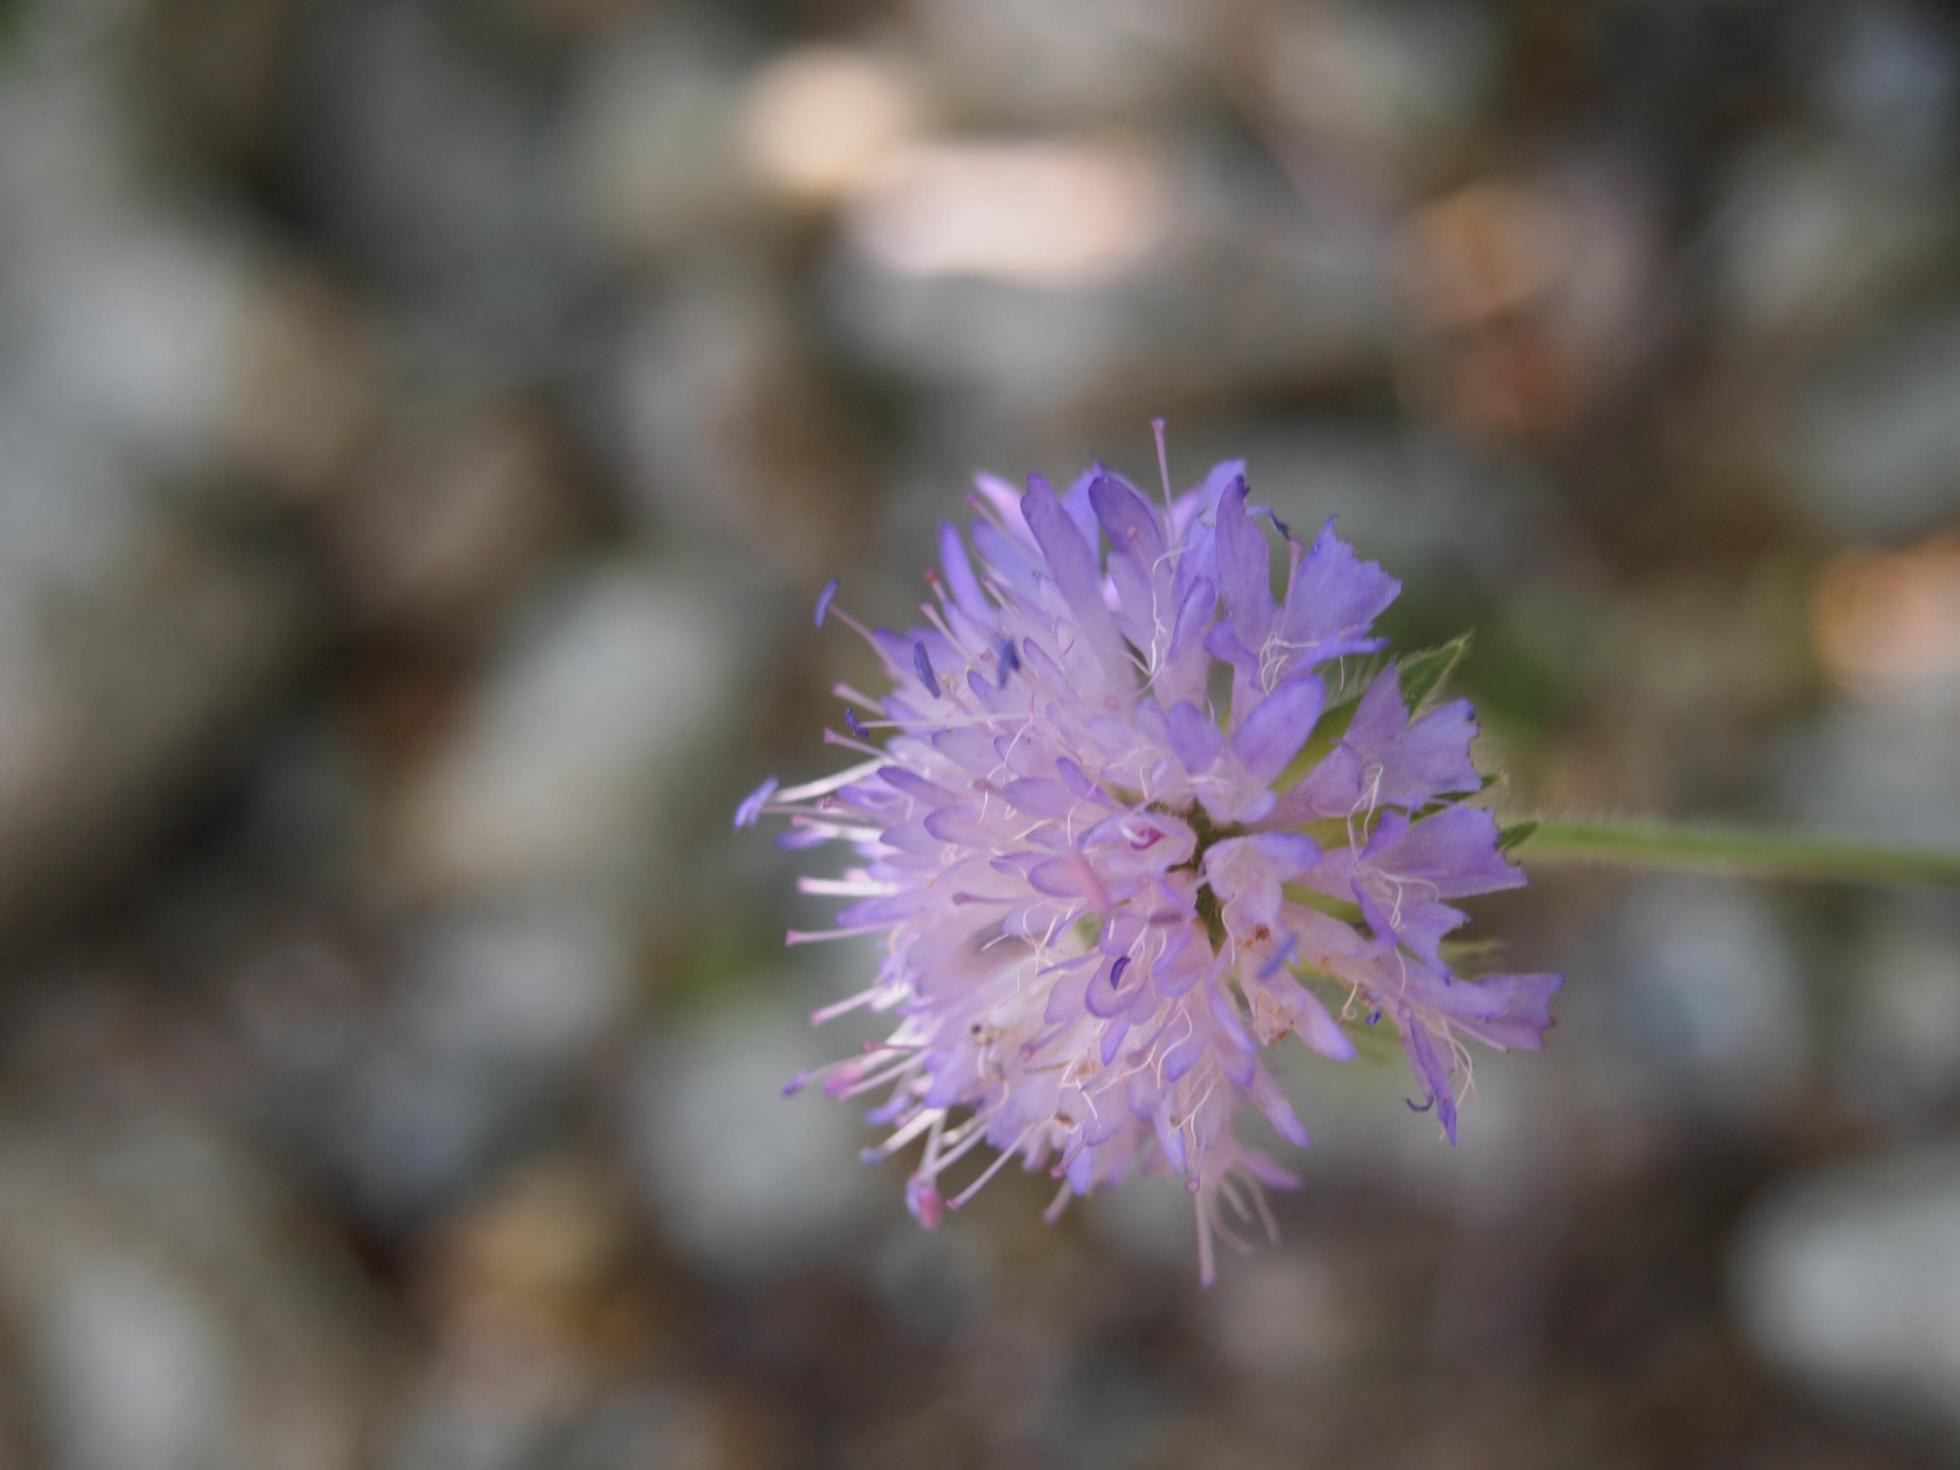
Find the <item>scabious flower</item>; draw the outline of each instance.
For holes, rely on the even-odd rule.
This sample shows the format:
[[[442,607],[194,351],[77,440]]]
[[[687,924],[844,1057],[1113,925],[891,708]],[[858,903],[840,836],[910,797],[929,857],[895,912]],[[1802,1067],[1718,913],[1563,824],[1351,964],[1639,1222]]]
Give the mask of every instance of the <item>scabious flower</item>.
[[[790,933],[789,943],[877,935],[883,952],[874,983],[813,1019],[866,1007],[896,1019],[885,1040],[800,1079],[838,1097],[883,1094],[870,1120],[891,1130],[870,1161],[922,1146],[904,1193],[910,1212],[930,1229],[1012,1159],[1061,1181],[1048,1219],[1078,1196],[1136,1173],[1181,1175],[1195,1200],[1202,1278],[1214,1276],[1214,1235],[1242,1246],[1238,1225],[1273,1225],[1262,1188],[1299,1181],[1236,1130],[1247,1103],[1295,1146],[1309,1138],[1263,1056],[1290,1035],[1330,1062],[1356,1056],[1355,1037],[1384,1024],[1400,1036],[1425,1111],[1453,1144],[1473,1040],[1498,1049],[1540,1047],[1556,974],[1457,975],[1448,938],[1467,917],[1448,901],[1523,884],[1489,811],[1460,802],[1483,787],[1469,750],[1477,729],[1468,703],[1430,700],[1438,659],[1386,664],[1371,626],[1401,588],[1326,527],[1307,545],[1250,498],[1242,463],[1228,462],[1159,508],[1119,474],[1093,467],[1060,496],[1037,475],[1024,495],[982,475],[969,542],[948,524],[921,625],[904,632],[864,628],[822,593],[816,615],[843,619],[875,649],[893,687],[880,699],[840,685],[846,731],[826,737],[865,758],[828,778],[785,789],[768,781],[739,808],[737,826],[769,813],[788,817],[787,849],[839,843],[855,857],[837,877],[803,877],[804,892],[850,899],[828,931]],[[993,1161],[949,1194],[963,1160],[985,1147]],[[1273,533],[1287,555],[1283,594],[1274,596]]]

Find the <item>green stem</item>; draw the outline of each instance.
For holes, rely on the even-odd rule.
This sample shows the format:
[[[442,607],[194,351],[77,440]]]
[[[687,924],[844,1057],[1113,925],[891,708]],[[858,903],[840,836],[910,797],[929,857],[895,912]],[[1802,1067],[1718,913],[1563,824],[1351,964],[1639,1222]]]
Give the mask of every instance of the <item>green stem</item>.
[[[1533,865],[1570,862],[1788,880],[1878,884],[1923,883],[1960,886],[1960,849],[1903,846],[1829,835],[1787,833],[1717,825],[1671,825],[1646,821],[1605,819],[1576,820],[1544,820],[1515,841]]]

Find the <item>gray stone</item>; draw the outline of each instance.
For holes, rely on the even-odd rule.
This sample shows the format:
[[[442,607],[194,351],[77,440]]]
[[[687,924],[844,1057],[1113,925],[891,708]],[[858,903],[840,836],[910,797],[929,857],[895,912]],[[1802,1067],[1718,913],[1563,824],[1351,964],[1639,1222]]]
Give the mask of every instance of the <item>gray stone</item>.
[[[1590,984],[1562,997],[1559,1010],[1570,1024],[1599,1027],[1616,1038],[1610,1055],[1596,1063],[1593,1085],[1608,1084],[1621,1096],[1621,1109],[1691,1117],[1703,1113],[1767,1121],[1784,1115],[1800,1096],[1812,1055],[1805,999],[1791,933],[1747,888],[1670,878],[1645,881],[1618,907],[1607,942],[1574,961],[1572,971],[1588,975]]]
[[[1781,804],[1816,826],[1906,843],[1946,844],[1960,823],[1960,747],[1951,737],[1960,716],[1960,679],[1929,677],[1883,684],[1827,706],[1814,720],[1782,732],[1765,761]]]
[[[307,615],[275,564],[233,550],[191,509],[147,489],[122,458],[98,440],[66,434],[58,422],[0,412],[0,458],[9,468],[0,486],[0,730],[0,933],[60,886],[107,874],[138,852],[151,819],[205,756],[261,706],[306,643]]]
[[[562,127],[570,215],[582,239],[597,257],[632,265],[691,249],[757,221],[763,199],[755,175],[745,164],[740,137],[741,67],[736,49],[676,16],[629,33],[592,59]]]
[[[35,1439],[47,1450],[49,1470],[239,1470],[274,1464],[294,1470],[350,1470],[361,1461],[361,1425],[373,1403],[381,1363],[368,1352],[365,1291],[355,1270],[323,1237],[290,1228],[291,1201],[256,1163],[212,1134],[154,1115],[108,1127],[16,1128],[0,1141],[0,1271],[8,1340],[25,1344]]]
[[[839,1104],[814,1088],[785,1099],[785,1081],[806,1069],[849,1053],[862,1029],[846,1019],[820,1033],[804,1027],[804,1009],[779,995],[678,1020],[644,1050],[625,1102],[646,1204],[675,1247],[700,1264],[735,1276],[767,1275],[793,1265],[831,1259],[869,1219],[901,1215],[902,1159],[873,1168],[857,1162],[857,1152],[877,1138],[856,1116],[878,1102],[877,1095]]]
[[[1787,468],[1814,513],[1825,523],[1863,540],[1909,535],[1950,518],[1956,502],[1952,468],[1960,459],[1960,345],[1960,315],[1928,315],[1883,335],[1874,336],[1820,370],[1794,404],[1783,440]]]
[[[1741,329],[1829,340],[1908,300],[1913,287],[1951,256],[1957,226],[1949,195],[1926,189],[1921,181],[1874,168],[1870,159],[1849,148],[1797,143],[1779,135],[1743,156],[1724,198],[1715,233],[1726,308]]]
[[[1960,1153],[1946,1145],[1896,1151],[1823,1171],[1778,1188],[1756,1208],[1737,1242],[1733,1273],[1738,1309],[1751,1336],[1771,1360],[1850,1413],[1896,1428],[1899,1415],[1944,1432],[1953,1446],[1960,1446]]]
[[[1960,924],[1949,913],[1943,922],[1938,908],[1944,895],[1931,891],[1895,894],[1881,899],[1867,939],[1854,947],[1847,985],[1853,996],[1844,1016],[1842,1040],[1831,1050],[1841,1095],[1854,1106],[1873,1115],[1911,1122],[1960,1094]]]
[[[691,784],[686,757],[725,718],[736,677],[737,615],[714,590],[673,569],[621,565],[594,573],[534,608],[453,744],[403,798],[396,842],[402,876],[413,893],[459,897],[565,885],[626,883],[662,853],[657,814]]]

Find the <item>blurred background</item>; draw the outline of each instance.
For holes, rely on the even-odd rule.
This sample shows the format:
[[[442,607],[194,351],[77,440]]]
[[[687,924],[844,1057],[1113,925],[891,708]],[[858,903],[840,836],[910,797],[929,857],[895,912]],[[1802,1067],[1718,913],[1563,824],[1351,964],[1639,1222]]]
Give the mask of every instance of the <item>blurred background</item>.
[[[864,650],[808,613],[828,577],[868,620],[902,622],[973,470],[1067,478],[1095,456],[1155,485],[1149,417],[1164,414],[1179,483],[1232,454],[1295,526],[1328,516],[1407,585],[1386,626],[1406,646],[1477,630],[1465,670],[1511,810],[1722,816],[1951,843],[1960,831],[1960,20],[1933,0],[1219,0],[694,0],[7,0],[0,4],[0,1465],[75,1470],[938,1466],[1913,1467],[1960,1463],[1960,914],[1950,892],[1749,885],[1557,871],[1477,909],[1515,967],[1569,973],[1546,1055],[1483,1059],[1458,1149],[1404,1110],[1398,1069],[1295,1067],[1290,1087],[1316,1139],[1274,1248],[1200,1291],[1183,1191],[1143,1183],[1039,1225],[1044,1184],[1007,1173],[945,1230],[920,1234],[850,1108],[777,1094],[785,1076],[868,1035],[854,1018],[813,1036],[804,1018],[871,962],[868,948],[781,949],[782,930],[825,911],[792,891],[793,860],[728,818],[761,776],[821,774],[832,682],[876,678]]]

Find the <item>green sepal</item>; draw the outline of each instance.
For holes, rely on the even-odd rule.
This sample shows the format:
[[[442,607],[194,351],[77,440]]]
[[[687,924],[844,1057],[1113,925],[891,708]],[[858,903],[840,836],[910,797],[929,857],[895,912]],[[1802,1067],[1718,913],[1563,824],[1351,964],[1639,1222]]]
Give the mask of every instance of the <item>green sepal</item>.
[[[1502,951],[1501,941],[1493,937],[1444,941],[1439,947],[1439,956],[1454,973],[1460,965],[1491,961]],[[1454,976],[1457,983],[1473,983],[1476,977],[1459,975]]]
[[[1505,784],[1507,779],[1502,772],[1488,772],[1483,774],[1477,792],[1444,795],[1411,813],[1411,822],[1418,822],[1469,799],[1486,793],[1495,786]]]
[[[1540,821],[1536,819],[1529,819],[1504,826],[1500,830],[1496,846],[1499,854],[1507,854],[1529,840],[1540,827]]]
[[[1399,679],[1402,693],[1412,715],[1420,711],[1425,701],[1439,689],[1468,649],[1471,635],[1467,632],[1442,645],[1407,656],[1399,663]]]
[[[1285,884],[1281,890],[1286,901],[1340,920],[1351,925],[1359,925],[1364,921],[1358,904],[1342,900],[1298,884]]]
[[[1386,655],[1350,655],[1336,661],[1331,679],[1325,672],[1321,677],[1326,690],[1325,714],[1344,709],[1359,702],[1361,697],[1391,661]]]

